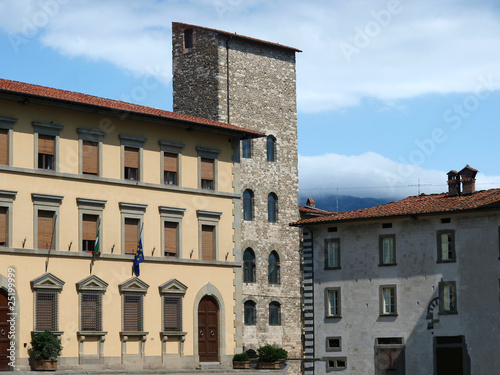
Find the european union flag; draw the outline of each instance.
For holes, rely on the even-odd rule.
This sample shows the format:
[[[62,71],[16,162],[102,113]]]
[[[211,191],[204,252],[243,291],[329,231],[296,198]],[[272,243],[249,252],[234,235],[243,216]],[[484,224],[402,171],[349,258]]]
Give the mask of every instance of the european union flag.
[[[137,251],[134,260],[134,271],[137,277],[140,273],[139,265],[144,259],[143,249],[142,242],[142,237],[141,239],[142,233],[142,231],[141,230],[141,235],[138,242]]]

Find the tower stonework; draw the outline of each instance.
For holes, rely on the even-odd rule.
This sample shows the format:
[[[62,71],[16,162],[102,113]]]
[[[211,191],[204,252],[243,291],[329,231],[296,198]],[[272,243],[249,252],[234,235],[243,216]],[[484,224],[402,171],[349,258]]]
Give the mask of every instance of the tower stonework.
[[[235,249],[236,261],[243,261],[244,250],[251,249],[255,257],[255,273],[249,282],[244,282],[243,268],[235,267],[236,330],[235,351],[254,349],[269,344],[282,347],[287,350],[290,358],[300,358],[302,354],[301,333],[301,275],[299,233],[298,228],[288,226],[299,219],[298,200],[298,163],[295,56],[297,49],[217,30],[179,23],[173,23],[173,68],[174,112],[201,117],[263,132],[269,137],[250,140],[251,154],[246,147],[244,154],[241,145],[237,145],[235,150],[239,163],[235,163],[235,192],[242,193],[249,189],[252,193],[252,212],[244,214],[244,200],[235,199]],[[256,308],[255,325],[250,317],[245,324],[243,304],[251,300]],[[270,197],[277,198],[277,210],[276,221],[269,217]],[[288,361],[289,373],[300,373],[300,361]],[[279,278],[277,283],[269,277],[270,268],[279,268]],[[270,265],[270,256],[274,251],[278,258],[278,267],[274,264]],[[275,306],[279,309],[280,316],[276,322]],[[274,309],[270,320],[270,304]]]

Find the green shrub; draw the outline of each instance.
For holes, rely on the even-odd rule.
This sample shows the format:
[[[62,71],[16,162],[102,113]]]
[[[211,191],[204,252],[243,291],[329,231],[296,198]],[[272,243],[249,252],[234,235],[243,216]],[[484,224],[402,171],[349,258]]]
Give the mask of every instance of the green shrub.
[[[31,341],[31,345],[30,354],[34,360],[56,360],[60,355],[63,348],[59,339],[50,331],[46,330],[46,331],[40,333],[36,333],[33,337]]]
[[[241,362],[242,361],[249,361],[249,357],[247,353],[238,353],[240,354],[235,354],[233,357],[233,361]]]
[[[287,359],[288,355],[287,351],[281,348],[275,348],[270,345],[265,346],[257,349],[259,360],[259,362],[273,362],[277,361],[281,359]]]

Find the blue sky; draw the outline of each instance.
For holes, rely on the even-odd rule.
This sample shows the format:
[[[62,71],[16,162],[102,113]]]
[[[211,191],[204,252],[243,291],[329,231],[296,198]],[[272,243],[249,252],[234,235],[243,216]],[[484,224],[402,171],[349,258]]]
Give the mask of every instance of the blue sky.
[[[0,69],[2,78],[59,88],[171,110],[172,106],[171,71],[171,21],[179,21],[233,32],[295,47],[304,51],[297,55],[297,75],[300,190],[302,195],[313,196],[336,192],[366,197],[402,197],[420,192],[435,193],[446,191],[446,172],[452,169],[461,170],[467,163],[479,170],[477,189],[500,187],[500,149],[498,145],[500,112],[500,10],[496,1],[420,0],[310,1],[286,0],[164,0],[0,0]]]

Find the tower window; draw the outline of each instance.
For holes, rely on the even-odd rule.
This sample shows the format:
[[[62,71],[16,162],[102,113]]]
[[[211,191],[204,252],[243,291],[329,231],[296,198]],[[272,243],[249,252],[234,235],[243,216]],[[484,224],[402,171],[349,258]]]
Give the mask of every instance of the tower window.
[[[193,31],[192,29],[188,29],[184,31],[184,49],[188,51],[192,50],[193,46]]]

